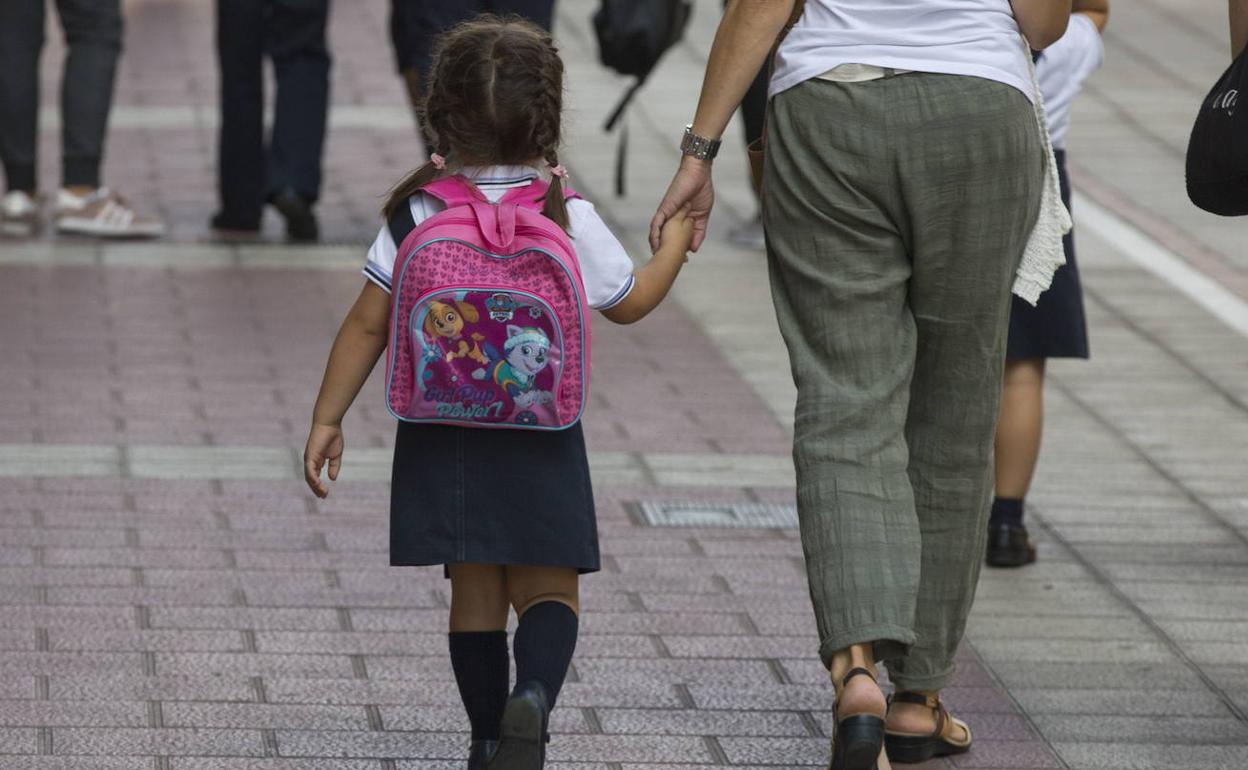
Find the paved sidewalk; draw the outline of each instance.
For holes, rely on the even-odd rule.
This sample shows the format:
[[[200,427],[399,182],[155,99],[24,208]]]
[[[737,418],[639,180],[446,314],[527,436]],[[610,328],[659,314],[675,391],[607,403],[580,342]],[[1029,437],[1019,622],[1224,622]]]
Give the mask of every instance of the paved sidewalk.
[[[356,269],[376,228],[376,198],[416,154],[409,115],[388,57],[383,0],[336,3],[334,106],[323,213],[329,246],[282,246],[276,220],[262,243],[222,244],[211,241],[214,82],[208,2],[130,0],[128,39],[108,159],[109,180],[172,221],[170,242],[101,246],[89,241],[0,242],[0,617],[0,765],[16,768],[461,768],[467,736],[444,651],[447,586],[437,571],[386,567],[386,485],[392,430],[375,377],[348,419],[345,475],[326,503],[315,503],[297,481],[297,458],[328,342],[361,281]],[[1077,108],[1070,150],[1087,205],[1076,213],[1096,359],[1053,364],[1045,453],[1033,500],[1041,563],[1020,571],[985,571],[951,703],[977,730],[972,753],[922,768],[1242,768],[1248,765],[1248,340],[1139,263],[1123,231],[1212,277],[1231,294],[1248,299],[1245,223],[1200,215],[1183,199],[1181,153],[1193,108],[1226,60],[1222,13],[1173,0],[1143,0],[1114,11],[1107,64]],[[682,277],[673,301],[635,328],[598,323],[594,401],[587,417],[605,568],[585,581],[584,633],[554,728],[555,766],[615,770],[699,766],[814,766],[826,764],[832,690],[818,664],[799,546],[792,528],[721,526],[792,514],[791,383],[770,311],[762,256],[726,245],[726,226],[753,216],[741,153],[727,147],[716,172],[720,199],[711,239]],[[568,165],[637,255],[653,205],[676,163],[673,138],[688,120],[720,3],[700,0],[691,40],[673,53],[632,116],[631,198],[609,197],[613,145],[596,128],[624,84],[596,67],[584,0],[563,0],[558,28],[570,72]],[[653,527],[642,509],[695,516],[699,526]],[[55,159],[55,115],[48,115],[43,157]],[[758,306],[746,321],[724,308]]]

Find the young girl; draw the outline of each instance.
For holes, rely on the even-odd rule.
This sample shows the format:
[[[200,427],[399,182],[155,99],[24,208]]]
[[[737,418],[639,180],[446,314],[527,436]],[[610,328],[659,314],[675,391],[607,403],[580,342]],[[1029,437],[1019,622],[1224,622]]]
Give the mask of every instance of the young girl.
[[[1038,459],[1041,441],[1045,366],[1047,358],[1089,358],[1089,350],[1083,301],[1072,232],[1063,239],[1067,263],[1056,272],[1051,285],[1034,307],[1017,297],[1013,298],[1000,415],[995,442],[995,496],[989,521],[986,564],[997,567],[1020,567],[1035,561],[1035,551],[1023,522],[1024,503]],[[1109,0],[1073,0],[1073,12],[1065,35],[1039,55],[1035,65],[1049,120],[1050,133],[1057,161],[1062,198],[1069,209],[1071,196],[1065,161],[1065,137],[1070,123],[1070,106],[1087,78],[1101,65],[1104,51],[1101,33],[1108,19]]]
[[[541,768],[546,726],[572,658],[578,630],[578,575],[599,569],[595,515],[583,432],[579,423],[562,431],[494,430],[401,422],[397,430],[391,496],[391,564],[396,565],[446,565],[452,588],[449,643],[452,665],[472,730],[469,767],[497,770]],[[403,233],[437,212],[442,204],[421,190],[435,180],[458,172],[492,201],[549,173],[551,178],[542,213],[568,231],[581,266],[587,303],[618,324],[643,318],[663,300],[684,261],[692,238],[692,222],[682,214],[663,228],[661,242],[650,261],[635,272],[630,258],[586,200],[566,200],[557,153],[560,142],[564,68],[549,35],[529,22],[484,16],[450,30],[441,40],[430,76],[425,115],[438,154],[396,186],[384,208],[387,221],[370,250],[364,273],[368,280],[337,335],[316,405],[304,457],[307,483],[319,498],[329,493],[319,474],[327,462],[329,479],[337,478],[345,445],[340,422],[387,344],[392,269],[397,249],[393,224],[406,221]],[[510,607],[520,619],[513,642],[517,684],[509,693],[509,659],[505,628]]]

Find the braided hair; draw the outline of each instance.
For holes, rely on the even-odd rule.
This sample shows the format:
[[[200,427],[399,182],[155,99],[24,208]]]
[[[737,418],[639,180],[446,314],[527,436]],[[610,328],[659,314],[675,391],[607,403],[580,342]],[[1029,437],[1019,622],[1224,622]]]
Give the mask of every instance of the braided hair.
[[[519,165],[541,157],[552,167],[559,166],[564,67],[550,34],[533,24],[515,16],[503,17],[486,14],[453,27],[440,38],[435,50],[425,99],[421,112],[432,145],[452,169],[475,165]],[[409,174],[391,190],[382,211],[388,220],[396,208],[429,183],[448,173],[429,162]],[[561,176],[554,175],[544,200],[543,214],[567,231],[569,225]]]

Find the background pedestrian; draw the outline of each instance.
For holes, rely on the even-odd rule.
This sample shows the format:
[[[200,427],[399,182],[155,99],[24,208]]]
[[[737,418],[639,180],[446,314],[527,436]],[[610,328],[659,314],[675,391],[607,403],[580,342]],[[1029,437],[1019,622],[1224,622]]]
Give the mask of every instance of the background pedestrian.
[[[517,15],[550,32],[553,22],[554,0],[391,0],[390,29],[397,69],[404,82],[413,111],[417,114],[418,132],[423,139],[426,134],[419,115],[419,106],[423,104],[424,90],[435,43],[441,34],[460,23],[486,12],[502,16]]]
[[[1089,358],[1088,335],[1072,232],[1064,237],[1066,264],[1055,272],[1051,285],[1034,306],[1018,297],[1013,298],[1007,348],[1001,414],[995,438],[995,496],[988,526],[987,564],[999,567],[1018,567],[1035,561],[1035,552],[1024,524],[1025,501],[1039,456],[1043,423],[1043,393],[1046,361],[1050,358]],[[1040,54],[1035,65],[1044,100],[1065,206],[1071,207],[1070,185],[1066,171],[1065,150],[1071,106],[1086,79],[1102,64],[1105,49],[1100,35],[1108,19],[1109,0],[1074,0],[1071,22],[1063,37]]]
[[[57,0],[57,9],[68,50],[62,78],[61,107],[62,185],[56,196],[54,212],[56,229],[59,233],[108,237],[158,237],[165,232],[160,220],[137,213],[120,194],[101,185],[101,168],[118,59],[122,48],[123,21],[118,0]],[[0,3],[0,152],[8,189],[0,203],[0,230],[9,235],[29,236],[40,226],[40,202],[38,194],[37,151],[39,104],[39,60],[45,40],[46,0],[5,0]]]
[[[288,238],[295,241],[315,241],[320,233],[313,207],[320,195],[322,154],[327,122],[330,58],[325,39],[330,0],[217,0],[217,49],[220,78],[221,106],[218,164],[219,211],[211,218],[212,228],[226,231],[259,232],[264,204],[272,204],[285,219]],[[272,61],[276,84],[272,131],[265,143],[263,58],[267,54]]]

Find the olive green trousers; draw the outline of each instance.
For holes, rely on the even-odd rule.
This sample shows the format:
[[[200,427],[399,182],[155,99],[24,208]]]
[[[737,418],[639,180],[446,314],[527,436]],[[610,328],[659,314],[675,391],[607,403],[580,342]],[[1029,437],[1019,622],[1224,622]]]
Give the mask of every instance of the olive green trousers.
[[[824,663],[848,645],[873,641],[876,659],[885,661],[894,684],[905,689],[940,689],[952,678],[954,653],[963,634],[982,561],[992,489],[993,436],[998,414],[1012,280],[1037,214],[1043,180],[1043,151],[1032,107],[1024,95],[1013,87],[974,77],[911,73],[856,84],[812,80],[776,95],[771,104],[764,183],[764,220],[774,301],[797,387],[794,452],[801,533]]]

